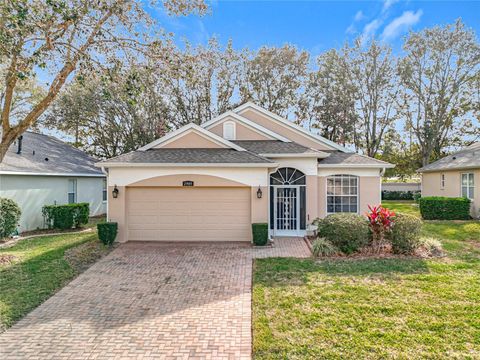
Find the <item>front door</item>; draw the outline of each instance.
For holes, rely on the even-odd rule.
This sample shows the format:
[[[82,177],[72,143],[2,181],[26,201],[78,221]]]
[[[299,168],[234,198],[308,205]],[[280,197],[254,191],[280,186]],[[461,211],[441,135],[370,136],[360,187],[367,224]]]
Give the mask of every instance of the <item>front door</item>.
[[[274,227],[273,232],[274,236],[300,236],[300,205],[299,186],[292,185],[288,186],[274,186],[274,192],[273,190],[274,198],[273,200],[274,204]]]

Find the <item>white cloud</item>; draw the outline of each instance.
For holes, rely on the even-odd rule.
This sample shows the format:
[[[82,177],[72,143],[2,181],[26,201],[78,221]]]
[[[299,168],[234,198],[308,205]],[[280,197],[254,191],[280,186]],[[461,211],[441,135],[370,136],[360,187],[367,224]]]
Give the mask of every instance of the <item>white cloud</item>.
[[[363,30],[362,37],[365,41],[366,40],[371,37],[374,36],[379,27],[382,25],[382,20],[380,19],[375,19],[373,20],[367,24],[365,26]]]
[[[384,29],[382,36],[382,40],[387,40],[392,39],[398,36],[402,32],[419,22],[423,13],[424,12],[420,9],[415,12],[411,11],[406,11],[400,16],[391,21]]]
[[[354,21],[360,21],[364,19],[365,17],[365,16],[362,11],[363,10],[359,10],[359,12],[358,10],[354,17]]]
[[[383,13],[385,12],[393,5],[400,0],[384,0],[382,11]]]

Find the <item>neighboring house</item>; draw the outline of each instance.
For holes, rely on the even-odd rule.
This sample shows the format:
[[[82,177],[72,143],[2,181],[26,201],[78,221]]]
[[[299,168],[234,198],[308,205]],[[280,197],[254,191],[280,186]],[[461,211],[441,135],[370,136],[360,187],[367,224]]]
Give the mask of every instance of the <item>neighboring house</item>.
[[[26,231],[44,227],[44,219],[42,215],[42,209],[43,205],[85,202],[90,203],[90,212],[92,216],[106,213],[106,177],[101,170],[94,166],[95,160],[79,150],[53,137],[32,132],[26,132],[10,146],[6,155],[0,166],[0,197],[10,198],[17,202],[22,211],[19,232]]]
[[[472,217],[480,217],[480,141],[464,149],[421,168],[417,170],[422,176],[422,196],[469,197],[472,201]]]
[[[189,124],[135,151],[96,164],[108,170],[109,200],[108,218],[119,223],[118,241],[146,240],[161,241],[251,241],[251,223],[268,223],[272,236],[303,236],[308,226],[315,218],[338,212],[365,213],[368,204],[380,204],[381,173],[392,164],[353,153],[342,147],[252,103],[247,103],[201,125]],[[115,189],[117,198],[113,198]]]

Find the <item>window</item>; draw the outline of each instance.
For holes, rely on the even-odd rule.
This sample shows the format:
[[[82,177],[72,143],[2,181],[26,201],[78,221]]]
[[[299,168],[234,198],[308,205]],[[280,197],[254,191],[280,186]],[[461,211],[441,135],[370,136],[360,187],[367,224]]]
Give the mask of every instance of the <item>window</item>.
[[[441,181],[440,185],[440,189],[442,189],[442,191],[445,187],[445,174],[442,173],[441,176],[440,183]]]
[[[103,179],[103,184],[102,199],[104,202],[107,201],[107,180],[105,179]]]
[[[223,137],[227,140],[235,140],[235,123],[231,121],[228,121],[223,124]]]
[[[335,175],[327,177],[327,213],[349,212],[356,213],[358,212],[358,177],[350,175]]]
[[[472,173],[465,173],[461,174],[461,192],[463,197],[468,197],[466,198],[473,199],[474,197],[474,174]]]
[[[77,180],[75,179],[69,179],[68,182],[68,202],[69,204],[76,203],[77,199]]]

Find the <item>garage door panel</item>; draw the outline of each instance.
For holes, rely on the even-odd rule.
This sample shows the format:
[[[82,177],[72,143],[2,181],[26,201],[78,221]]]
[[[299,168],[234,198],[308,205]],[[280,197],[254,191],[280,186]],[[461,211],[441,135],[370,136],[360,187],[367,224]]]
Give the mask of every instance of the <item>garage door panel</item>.
[[[251,241],[250,188],[127,188],[127,207],[128,239],[133,240],[156,241]]]

